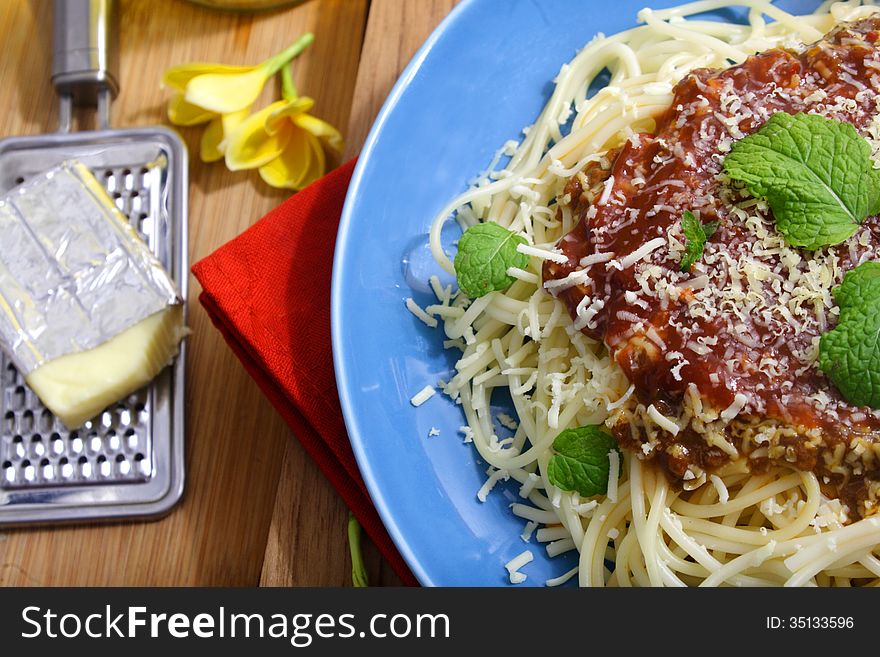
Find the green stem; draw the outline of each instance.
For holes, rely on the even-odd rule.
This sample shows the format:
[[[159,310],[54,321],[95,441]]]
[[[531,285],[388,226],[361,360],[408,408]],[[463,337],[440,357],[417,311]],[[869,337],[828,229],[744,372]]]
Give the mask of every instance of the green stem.
[[[352,582],[355,587],[369,587],[367,574],[362,557],[360,544],[361,534],[361,527],[354,516],[350,511],[348,525],[348,537],[352,566]]]
[[[263,62],[260,67],[266,69],[267,77],[275,74],[283,67],[304,51],[314,40],[314,35],[311,33],[306,33],[282,52]]]
[[[282,97],[287,101],[292,101],[299,97],[292,75],[292,65],[282,67],[281,71],[282,81]]]

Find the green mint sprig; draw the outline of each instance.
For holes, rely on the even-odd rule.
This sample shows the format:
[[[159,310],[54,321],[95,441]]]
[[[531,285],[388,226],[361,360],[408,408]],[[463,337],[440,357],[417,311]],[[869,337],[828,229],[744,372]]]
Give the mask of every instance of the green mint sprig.
[[[454,266],[459,286],[468,297],[475,298],[483,296],[493,291],[504,290],[516,280],[507,274],[508,267],[524,268],[528,266],[528,256],[517,251],[517,245],[527,243],[524,238],[493,222],[477,224],[468,228],[459,240],[457,254],[454,261]]]
[[[792,115],[780,112],[773,115],[760,130],[734,143],[724,162],[724,170],[731,179],[744,182],[751,196],[767,198],[778,228],[788,245],[813,249],[840,243],[852,236],[866,217],[880,213],[880,171],[873,169],[870,146],[850,124],[810,114]]]
[[[819,364],[822,370],[831,380],[841,393],[845,400],[853,405],[880,408],[880,263],[869,261],[860,265],[846,274],[841,285],[833,291],[834,298],[840,309],[839,322],[834,329],[822,335],[820,339]]]
[[[574,491],[584,497],[588,497],[607,493],[607,486],[610,469],[609,453],[613,450],[620,451],[615,439],[600,426],[587,426],[564,430],[555,439],[553,445],[554,454],[549,461],[548,476],[550,483],[565,491]],[[622,464],[622,458],[618,461]]]
[[[705,245],[709,238],[716,232],[718,225],[717,221],[702,224],[692,212],[688,210],[683,213],[681,222],[684,235],[686,239],[685,250],[680,262],[681,272],[688,272],[703,255]]]

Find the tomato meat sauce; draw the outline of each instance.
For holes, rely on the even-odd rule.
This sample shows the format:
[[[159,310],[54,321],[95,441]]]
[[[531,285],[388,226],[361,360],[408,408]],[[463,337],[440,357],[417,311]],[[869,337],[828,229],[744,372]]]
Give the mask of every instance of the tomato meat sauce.
[[[880,476],[880,413],[846,403],[818,367],[818,338],[837,323],[837,311],[831,292],[847,271],[875,255],[880,244],[880,221],[871,216],[846,243],[813,252],[787,246],[773,226],[772,214],[765,203],[750,197],[723,177],[723,161],[733,142],[758,130],[775,112],[809,112],[851,123],[865,138],[880,135],[877,121],[880,86],[880,17],[840,26],[799,53],[775,48],[724,70],[702,69],[691,72],[675,87],[671,107],[657,119],[655,133],[634,135],[607,156],[607,166],[592,163],[570,180],[560,201],[575,214],[579,222],[557,245],[566,262],[544,262],[543,287],[566,303],[577,329],[603,342],[635,388],[628,415],[614,430],[620,444],[655,462],[683,485],[733,460],[746,456],[753,471],[777,462],[816,472],[826,495],[844,499],[853,515],[871,514],[877,501],[876,483]],[[689,271],[680,271],[685,242],[680,222],[685,211],[692,211],[702,223],[719,222],[701,257]],[[644,422],[632,422],[637,404]]]

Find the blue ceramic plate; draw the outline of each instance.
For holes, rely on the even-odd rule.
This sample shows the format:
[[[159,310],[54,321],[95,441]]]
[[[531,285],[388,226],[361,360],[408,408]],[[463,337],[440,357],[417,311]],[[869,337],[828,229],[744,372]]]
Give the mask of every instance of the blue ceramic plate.
[[[574,552],[551,560],[534,538],[528,546],[519,538],[525,522],[511,514],[509,504],[519,500],[515,484],[498,485],[484,504],[475,495],[485,479],[486,466],[457,430],[465,422],[460,408],[439,394],[417,409],[408,400],[423,387],[449,377],[454,360],[442,350],[443,328],[429,329],[406,310],[404,300],[411,296],[422,306],[435,302],[427,282],[430,275],[442,273],[429,254],[427,235],[432,218],[477,173],[485,169],[497,149],[535,119],[552,91],[551,83],[561,65],[598,32],[609,34],[634,26],[638,10],[649,4],[657,9],[681,3],[674,0],[616,0],[611,4],[590,0],[465,0],[437,28],[404,72],[384,106],[366,142],[347,197],[337,241],[332,292],[333,348],[339,391],[348,431],[362,474],[385,525],[415,575],[425,585],[504,585],[508,578],[502,564],[529,547],[536,559],[521,570],[528,576],[525,585],[539,585],[575,565]],[[788,0],[777,4],[802,13],[816,8],[818,0]],[[742,22],[745,13],[727,11],[714,18]],[[428,437],[432,427],[440,430],[440,436]]]

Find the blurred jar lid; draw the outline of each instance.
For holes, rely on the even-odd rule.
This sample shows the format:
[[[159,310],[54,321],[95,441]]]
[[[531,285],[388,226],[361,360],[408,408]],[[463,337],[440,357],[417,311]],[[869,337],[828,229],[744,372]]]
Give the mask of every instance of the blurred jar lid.
[[[189,0],[190,2],[207,7],[212,8],[235,11],[264,10],[273,9],[301,4],[307,0]]]

